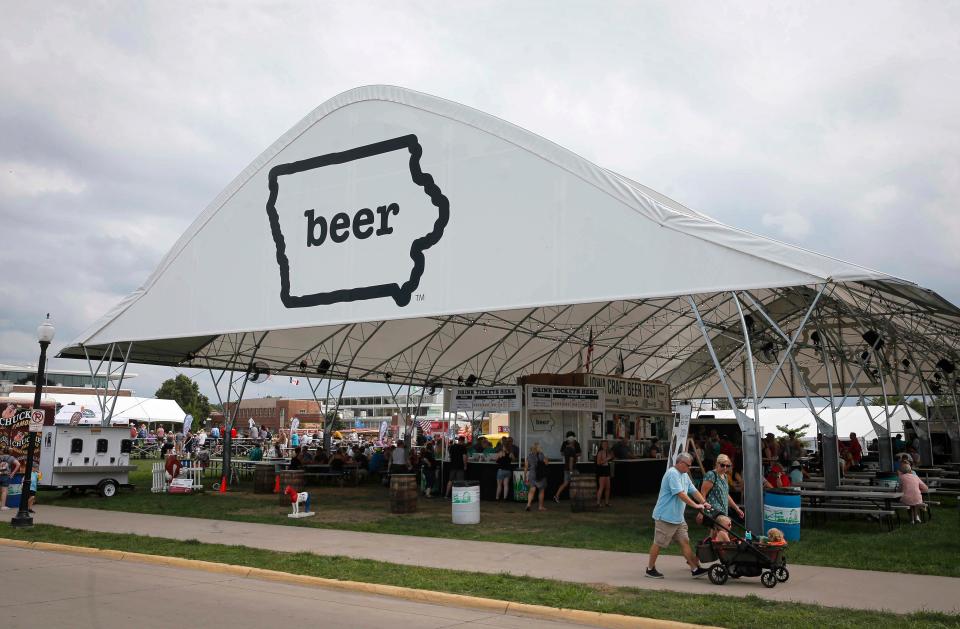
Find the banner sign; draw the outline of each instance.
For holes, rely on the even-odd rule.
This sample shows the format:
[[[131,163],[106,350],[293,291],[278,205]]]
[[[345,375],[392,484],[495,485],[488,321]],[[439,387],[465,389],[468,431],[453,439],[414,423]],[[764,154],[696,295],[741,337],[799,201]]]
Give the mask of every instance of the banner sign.
[[[583,385],[590,387],[597,387],[604,390],[607,409],[613,409],[657,411],[664,413],[669,413],[671,409],[671,402],[669,388],[667,384],[592,374],[583,374]]]
[[[604,412],[604,389],[592,387],[565,387],[541,385],[527,385],[527,407],[531,410],[558,410]]]
[[[673,466],[679,454],[686,451],[686,447],[689,431],[689,427],[692,414],[692,405],[677,405],[677,411],[674,415],[674,421],[669,451],[668,467]]]
[[[499,412],[520,411],[522,406],[522,399],[521,386],[511,387],[452,387],[449,404],[449,411],[488,411]]]
[[[31,421],[34,411],[30,408],[23,408],[12,402],[5,402],[0,407],[0,450],[7,449],[9,455],[16,457],[20,461],[21,466],[25,465],[25,460],[30,438],[33,437],[35,444],[35,462],[39,458],[40,432],[31,432]]]

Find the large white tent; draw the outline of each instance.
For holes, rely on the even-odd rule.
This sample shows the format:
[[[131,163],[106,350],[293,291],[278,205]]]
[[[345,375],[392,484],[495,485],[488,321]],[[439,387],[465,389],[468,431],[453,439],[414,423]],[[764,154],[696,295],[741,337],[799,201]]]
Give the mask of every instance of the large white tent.
[[[371,85],[344,92],[318,107],[255,159],[196,219],[146,282],[64,349],[60,357],[170,365],[261,376],[265,371],[295,376],[437,387],[467,381],[482,384],[514,384],[521,375],[576,371],[589,344],[592,372],[666,381],[681,398],[746,397],[757,403],[766,396],[859,397],[892,394],[929,394],[953,390],[960,337],[960,310],[931,291],[886,274],[727,226],[512,124],[463,105],[397,87]],[[740,415],[745,435],[756,435],[756,422]]]
[[[745,359],[738,313],[729,295],[736,290],[752,319],[754,341],[774,351],[757,352],[759,377],[777,375],[769,395],[800,396],[799,377],[824,395],[828,383],[808,325],[794,349],[794,360],[778,367],[776,355],[787,344],[757,310],[762,307],[782,330],[793,332],[821,288],[815,316],[834,363],[833,383],[849,385],[865,348],[862,332],[875,328],[886,341],[882,364],[895,384],[919,394],[913,365],[921,365],[929,378],[937,359],[957,353],[960,311],[933,292],[885,274],[726,226],[518,127],[462,105],[396,87],[374,86],[351,90],[321,105],[259,156],[200,215],[145,283],[60,353],[65,357],[102,356],[111,343],[134,341],[130,361],[225,369],[255,358],[279,373],[322,375],[368,381],[453,382],[472,373],[483,384],[508,383],[527,373],[571,371],[593,332],[595,372],[613,373],[623,352],[626,376],[667,380],[683,396],[724,396],[688,300],[692,295],[712,335],[718,359],[734,372]],[[863,381],[865,395],[882,394],[873,366]],[[728,380],[737,396],[750,395],[746,376]],[[243,255],[219,255],[227,241]]]

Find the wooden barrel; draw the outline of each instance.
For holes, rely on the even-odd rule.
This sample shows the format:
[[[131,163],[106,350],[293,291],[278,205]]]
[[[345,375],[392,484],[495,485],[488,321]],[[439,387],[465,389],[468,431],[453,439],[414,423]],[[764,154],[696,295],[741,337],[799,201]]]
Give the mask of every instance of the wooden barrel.
[[[404,513],[413,513],[417,511],[417,490],[416,475],[412,474],[393,474],[390,478],[390,507],[391,513],[403,514]]]
[[[253,493],[272,493],[274,486],[276,473],[272,465],[257,465],[254,471],[253,488]]]
[[[280,482],[279,502],[286,504],[290,503],[290,498],[283,493],[288,485],[299,493],[304,490],[304,470],[284,470],[279,472]]]
[[[597,488],[595,476],[586,474],[573,474],[570,481],[569,490],[571,509],[574,512],[582,512],[594,509],[596,504],[596,494]]]

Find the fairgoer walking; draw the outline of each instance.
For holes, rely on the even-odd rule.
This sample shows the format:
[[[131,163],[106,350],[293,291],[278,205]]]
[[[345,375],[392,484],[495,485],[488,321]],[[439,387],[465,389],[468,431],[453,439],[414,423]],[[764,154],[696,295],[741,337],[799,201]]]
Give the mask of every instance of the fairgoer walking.
[[[645,575],[650,578],[663,578],[663,574],[656,570],[656,562],[661,548],[666,548],[674,541],[679,544],[694,577],[699,577],[707,573],[709,569],[701,567],[690,546],[687,525],[684,518],[685,504],[702,511],[707,502],[693,484],[688,474],[693,459],[690,454],[682,453],[677,458],[675,465],[667,470],[662,479],[660,491],[653,515],[655,530],[654,541],[650,548],[648,565]]]

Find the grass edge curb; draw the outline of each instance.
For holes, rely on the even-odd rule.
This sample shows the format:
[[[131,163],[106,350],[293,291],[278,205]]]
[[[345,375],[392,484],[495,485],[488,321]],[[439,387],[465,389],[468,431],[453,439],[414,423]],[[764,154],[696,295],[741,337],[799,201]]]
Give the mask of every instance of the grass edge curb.
[[[546,619],[567,621],[580,624],[589,624],[611,629],[649,629],[660,627],[675,629],[703,629],[707,626],[667,620],[566,608],[560,608],[390,585],[341,580],[302,575],[266,569],[175,557],[45,542],[18,540],[0,537],[0,546],[4,546],[99,556],[113,561],[128,561],[192,569],[246,578],[256,578],[305,586],[330,588],[405,599],[410,601],[485,610],[501,614],[514,613]]]

